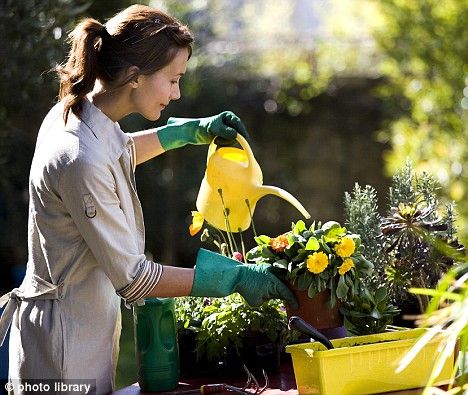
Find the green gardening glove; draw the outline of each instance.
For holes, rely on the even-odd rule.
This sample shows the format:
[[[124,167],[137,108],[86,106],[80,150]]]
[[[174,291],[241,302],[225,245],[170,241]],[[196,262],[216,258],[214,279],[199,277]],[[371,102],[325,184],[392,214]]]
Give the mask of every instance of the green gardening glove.
[[[227,257],[204,249],[200,249],[196,260],[195,273],[191,296],[205,296],[222,297],[237,292],[242,295],[249,305],[254,306],[259,306],[269,299],[284,299],[293,309],[298,307],[296,298],[285,284],[271,272],[271,265],[265,264],[244,264],[236,260]]]
[[[167,125],[161,127],[157,129],[157,134],[160,142],[165,151],[181,147],[190,144],[209,144],[214,138],[218,136],[226,140],[233,141],[238,133],[248,138],[246,129],[240,118],[230,111],[225,111],[217,115],[204,118],[169,118]]]

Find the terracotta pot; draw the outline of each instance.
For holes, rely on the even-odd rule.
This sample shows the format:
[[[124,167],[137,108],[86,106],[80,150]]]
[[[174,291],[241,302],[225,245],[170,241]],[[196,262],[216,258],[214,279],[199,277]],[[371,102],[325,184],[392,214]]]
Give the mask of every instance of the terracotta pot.
[[[286,305],[286,310],[288,318],[295,315],[300,317],[313,326],[329,338],[337,338],[346,336],[346,332],[343,326],[343,317],[339,311],[340,305],[339,299],[333,308],[329,306],[330,295],[330,290],[325,290],[319,293],[312,299],[308,297],[307,290],[302,291],[294,287],[290,287],[297,299],[299,303],[298,309],[293,309]]]

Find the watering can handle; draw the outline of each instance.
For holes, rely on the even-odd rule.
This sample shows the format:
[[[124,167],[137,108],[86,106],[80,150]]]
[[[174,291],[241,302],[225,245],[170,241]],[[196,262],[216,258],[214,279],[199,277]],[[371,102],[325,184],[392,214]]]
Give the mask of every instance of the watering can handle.
[[[246,152],[248,159],[247,168],[251,168],[251,163],[255,160],[254,157],[252,150],[249,145],[246,139],[239,133],[237,133],[236,139],[239,144],[241,145],[242,149]],[[207,157],[207,165],[210,158],[214,153],[216,150],[217,144],[216,146],[215,139],[213,139],[209,146]]]
[[[253,161],[254,163],[255,159],[252,150],[246,139],[239,133],[238,132],[236,139],[239,143],[245,152],[246,152],[248,160],[247,168],[250,168]]]
[[[207,166],[208,166],[211,156],[215,153],[217,145],[215,143],[215,139],[217,138],[214,138],[211,142],[208,149],[207,158]]]

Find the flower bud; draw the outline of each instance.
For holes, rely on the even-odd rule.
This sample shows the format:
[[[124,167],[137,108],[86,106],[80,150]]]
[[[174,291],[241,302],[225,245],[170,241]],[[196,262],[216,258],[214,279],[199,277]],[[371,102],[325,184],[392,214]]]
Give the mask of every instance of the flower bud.
[[[240,262],[244,262],[244,260],[243,256],[239,251],[238,253],[237,251],[233,253],[232,258],[238,260]]]
[[[220,251],[222,255],[229,256],[229,249],[226,243],[222,243],[220,247]]]
[[[200,237],[200,239],[202,242],[206,242],[209,241],[210,237],[210,235],[208,229],[205,228],[202,233]]]

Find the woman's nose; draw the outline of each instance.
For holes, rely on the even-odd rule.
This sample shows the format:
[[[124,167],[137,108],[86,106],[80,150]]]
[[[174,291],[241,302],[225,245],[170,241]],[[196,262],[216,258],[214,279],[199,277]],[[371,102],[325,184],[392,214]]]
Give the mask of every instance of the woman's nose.
[[[177,83],[173,89],[172,88],[171,95],[171,100],[176,100],[180,98],[181,96],[180,88],[178,84]]]

